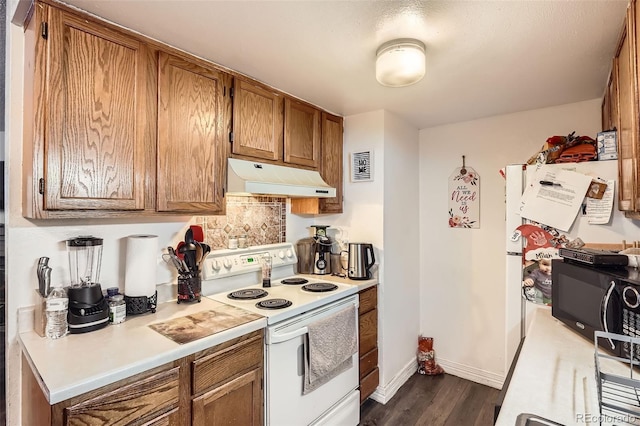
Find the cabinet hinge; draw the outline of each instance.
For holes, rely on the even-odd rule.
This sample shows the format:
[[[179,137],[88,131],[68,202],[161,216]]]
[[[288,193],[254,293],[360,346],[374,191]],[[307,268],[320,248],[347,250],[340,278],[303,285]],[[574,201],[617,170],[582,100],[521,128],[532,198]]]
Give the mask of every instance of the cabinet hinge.
[[[40,178],[38,184],[38,190],[39,194],[45,195],[44,194],[45,186],[45,182],[44,178]]]
[[[234,141],[234,134],[235,133],[231,132],[229,134],[229,142],[233,143]]]
[[[46,22],[42,22],[41,25],[41,37],[46,40],[48,39],[48,23]]]
[[[234,96],[234,89],[232,86],[229,91],[230,97],[233,98]]]

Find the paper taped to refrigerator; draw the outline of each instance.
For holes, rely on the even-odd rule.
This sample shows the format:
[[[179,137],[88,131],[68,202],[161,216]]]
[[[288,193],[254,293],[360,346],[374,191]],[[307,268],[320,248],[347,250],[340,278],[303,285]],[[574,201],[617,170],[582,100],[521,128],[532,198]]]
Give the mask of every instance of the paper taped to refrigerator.
[[[591,177],[577,172],[565,170],[554,170],[547,168],[542,168],[536,173],[531,189],[523,194],[523,205],[521,217],[568,232],[581,208],[583,200],[591,182]]]

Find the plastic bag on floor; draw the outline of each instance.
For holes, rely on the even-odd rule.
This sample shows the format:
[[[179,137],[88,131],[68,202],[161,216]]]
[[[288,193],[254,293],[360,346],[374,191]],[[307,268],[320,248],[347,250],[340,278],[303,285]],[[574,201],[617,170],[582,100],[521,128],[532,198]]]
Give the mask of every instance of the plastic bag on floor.
[[[444,373],[444,369],[437,364],[435,360],[435,352],[433,349],[433,338],[420,336],[418,340],[418,349],[417,353],[418,369],[418,374],[429,375],[438,375]]]

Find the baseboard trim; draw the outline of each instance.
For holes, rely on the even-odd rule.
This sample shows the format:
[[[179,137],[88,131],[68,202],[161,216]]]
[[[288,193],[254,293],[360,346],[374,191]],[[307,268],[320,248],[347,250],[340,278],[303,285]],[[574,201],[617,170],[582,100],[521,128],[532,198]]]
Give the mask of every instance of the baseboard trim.
[[[414,358],[404,366],[391,380],[387,385],[379,385],[370,397],[372,399],[382,404],[386,404],[397,392],[400,388],[417,370],[417,362]]]
[[[438,364],[443,367],[446,373],[468,380],[498,389],[502,388],[505,378],[505,376],[455,362],[440,358],[437,359]]]

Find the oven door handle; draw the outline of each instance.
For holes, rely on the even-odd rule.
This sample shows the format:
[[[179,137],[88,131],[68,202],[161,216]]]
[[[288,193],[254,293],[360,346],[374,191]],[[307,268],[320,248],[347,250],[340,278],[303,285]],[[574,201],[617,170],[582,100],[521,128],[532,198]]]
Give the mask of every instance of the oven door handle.
[[[614,281],[611,281],[609,288],[606,293],[602,301],[601,308],[601,319],[600,317],[602,327],[605,332],[609,333],[607,321],[607,314],[609,306],[609,303],[611,296],[616,284]],[[607,338],[612,350],[615,350],[615,345],[611,339]]]
[[[274,343],[279,343],[287,341],[308,333],[308,327],[302,327],[292,332],[279,334],[275,333],[273,334],[269,334],[269,343],[273,344]]]

